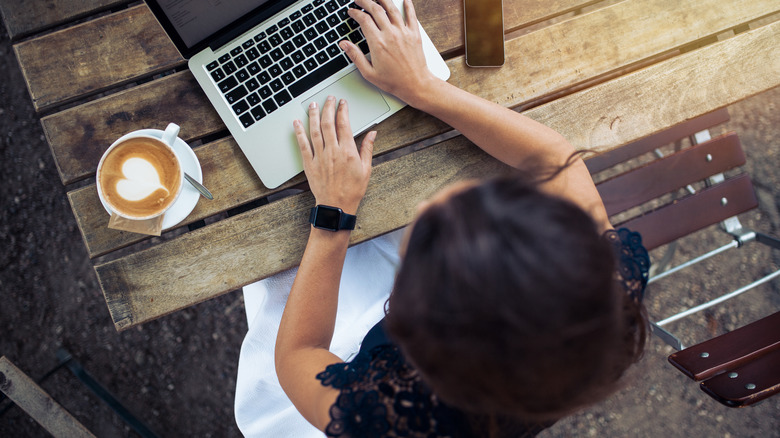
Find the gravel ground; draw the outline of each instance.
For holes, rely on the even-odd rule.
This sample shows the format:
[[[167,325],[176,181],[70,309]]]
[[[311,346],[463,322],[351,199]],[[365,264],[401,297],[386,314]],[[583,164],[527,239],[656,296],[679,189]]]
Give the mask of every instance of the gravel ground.
[[[121,333],[115,331],[79,233],[8,38],[3,27],[0,36],[0,212],[0,241],[4,249],[0,254],[0,352],[35,379],[56,365],[56,348],[65,347],[96,378],[160,436],[239,436],[232,411],[238,353],[246,327],[241,293],[232,293]],[[629,377],[626,388],[606,402],[564,420],[545,432],[543,436],[731,436],[780,437],[780,396],[752,408],[737,410],[726,408],[713,401],[665,361],[671,349],[652,338],[643,359]],[[777,174],[780,167],[780,89],[775,89],[733,106],[728,128],[739,132],[749,159],[745,168],[753,177],[762,206],[740,217],[744,225],[780,236],[780,193]],[[780,252],[771,253],[754,244],[648,289],[646,299],[650,315],[659,320],[684,305],[700,301],[706,296],[735,287],[780,266]],[[688,342],[701,340],[778,310],[780,306],[780,281],[773,282],[713,310],[701,313],[671,327]],[[59,370],[41,386],[97,436],[135,436],[112,411],[65,370]],[[0,416],[0,436],[46,436],[45,431],[15,406]],[[679,261],[730,240],[714,228],[685,239],[675,257]]]

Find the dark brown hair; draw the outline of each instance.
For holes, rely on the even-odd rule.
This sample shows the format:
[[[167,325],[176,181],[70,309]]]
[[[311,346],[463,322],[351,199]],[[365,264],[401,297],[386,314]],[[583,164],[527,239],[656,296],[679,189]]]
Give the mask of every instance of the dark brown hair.
[[[592,218],[572,203],[543,193],[517,176],[497,178],[459,192],[444,202],[431,205],[415,221],[388,306],[386,329],[437,396],[447,403],[476,415],[507,416],[525,421],[554,420],[612,393],[622,372],[640,356],[644,341],[644,324],[639,306],[630,302],[625,292],[614,284],[615,263],[610,244],[598,232]]]

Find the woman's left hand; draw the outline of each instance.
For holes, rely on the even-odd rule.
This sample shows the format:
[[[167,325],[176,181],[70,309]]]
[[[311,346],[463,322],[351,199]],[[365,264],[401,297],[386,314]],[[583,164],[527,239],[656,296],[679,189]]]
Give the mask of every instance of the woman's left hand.
[[[311,140],[307,136],[301,121],[295,120],[294,126],[298,144],[302,156],[304,171],[308,179],[309,185],[317,203],[340,208],[346,213],[355,214],[366,191],[370,175],[374,141],[377,132],[371,131],[366,135],[359,150],[352,135],[347,102],[342,99],[336,109],[336,98],[329,96],[320,115],[320,110],[314,101],[309,107],[309,128]]]

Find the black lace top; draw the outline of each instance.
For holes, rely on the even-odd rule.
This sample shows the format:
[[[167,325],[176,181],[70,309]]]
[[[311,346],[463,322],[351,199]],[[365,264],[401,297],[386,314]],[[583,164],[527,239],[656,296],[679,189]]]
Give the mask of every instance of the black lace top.
[[[422,380],[418,371],[405,360],[399,348],[386,338],[381,320],[365,337],[358,355],[350,362],[330,365],[316,377],[325,385],[341,390],[336,402],[330,409],[331,421],[324,432],[330,437],[473,437],[472,430],[478,429],[477,420],[441,402]],[[635,302],[642,301],[648,276],[649,258],[638,233],[623,229],[607,231],[604,236],[613,246],[617,262],[616,278]],[[515,424],[511,436],[534,436],[555,422],[544,424]]]

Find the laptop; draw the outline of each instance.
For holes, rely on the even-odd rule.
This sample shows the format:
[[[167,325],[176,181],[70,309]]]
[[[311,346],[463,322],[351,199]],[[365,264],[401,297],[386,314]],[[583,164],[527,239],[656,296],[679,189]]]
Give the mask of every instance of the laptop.
[[[303,170],[303,166],[292,126],[294,119],[307,120],[307,109],[310,102],[317,101],[321,108],[329,94],[349,101],[350,122],[356,136],[404,107],[405,103],[391,95],[383,92],[365,80],[337,43],[346,38],[358,45],[364,53],[369,54],[368,46],[357,23],[347,15],[348,8],[357,6],[350,0],[146,0],[147,4],[188,64],[192,73],[265,186],[274,189]],[[445,80],[449,77],[449,70],[424,30],[420,28],[427,65],[434,75]],[[393,0],[396,7],[403,11],[402,0]]]

